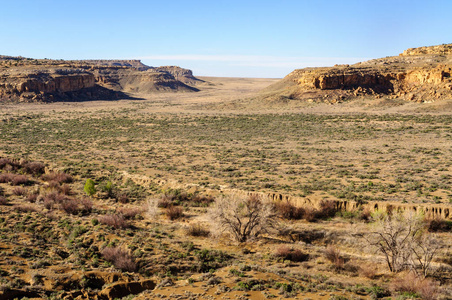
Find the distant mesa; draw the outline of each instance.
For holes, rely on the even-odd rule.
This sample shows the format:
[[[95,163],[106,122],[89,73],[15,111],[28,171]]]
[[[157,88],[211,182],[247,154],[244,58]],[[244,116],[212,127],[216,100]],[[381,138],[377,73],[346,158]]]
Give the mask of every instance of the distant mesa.
[[[67,61],[63,60],[35,59],[20,57],[0,56],[0,101],[47,102],[51,101],[104,100],[110,100],[144,96],[144,95],[159,92],[195,92],[199,90],[194,86],[201,81],[192,75],[192,71],[175,66],[151,67],[144,64],[139,60],[77,60]]]
[[[307,68],[295,70],[283,79],[264,90],[262,94],[264,98],[272,100],[305,100],[315,102],[325,102],[334,103],[361,97],[372,97],[379,98],[383,96],[392,99],[401,99],[420,102],[452,98],[452,79],[451,75],[452,65],[452,44],[443,44],[438,46],[411,48],[406,50],[398,56],[375,59],[351,65],[337,65],[333,67]]]

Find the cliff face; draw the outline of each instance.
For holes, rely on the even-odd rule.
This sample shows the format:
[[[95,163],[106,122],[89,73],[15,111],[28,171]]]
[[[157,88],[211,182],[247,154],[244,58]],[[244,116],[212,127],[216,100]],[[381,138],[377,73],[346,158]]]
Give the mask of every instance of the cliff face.
[[[23,101],[46,101],[88,99],[115,99],[128,96],[123,93],[138,93],[142,94],[165,91],[197,91],[197,89],[186,84],[195,82],[196,78],[192,75],[191,71],[177,67],[171,67],[155,68],[144,65],[138,60],[96,60],[74,61],[50,60],[36,60],[20,57],[0,56],[0,100]]]
[[[439,46],[415,48],[407,50],[398,56],[372,60],[352,65],[341,65],[328,68],[306,68],[293,71],[280,82],[267,89],[266,92],[272,92],[286,93],[287,97],[294,99],[305,99],[313,95],[313,91],[317,91],[316,97],[329,102],[335,102],[345,99],[372,95],[378,98],[384,96],[391,98],[400,98],[418,101],[430,101],[438,99],[452,97],[452,80],[451,76],[452,64],[452,44]]]

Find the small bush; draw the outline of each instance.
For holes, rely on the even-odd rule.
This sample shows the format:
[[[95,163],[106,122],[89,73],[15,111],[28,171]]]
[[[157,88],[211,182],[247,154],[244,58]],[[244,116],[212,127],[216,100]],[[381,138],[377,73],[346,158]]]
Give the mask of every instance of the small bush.
[[[14,174],[10,173],[2,173],[4,174],[0,174],[0,183],[10,183],[12,180],[14,176]]]
[[[39,162],[26,162],[21,165],[26,173],[36,176],[40,176],[40,175],[44,174],[45,170],[45,166],[43,163]]]
[[[91,179],[87,179],[85,183],[84,188],[85,193],[89,196],[93,196],[96,192],[98,190],[96,190],[94,181]]]
[[[143,209],[135,207],[133,208],[122,208],[117,211],[118,213],[118,214],[122,215],[125,219],[132,219],[136,217],[138,215],[142,213],[143,213]]]
[[[27,176],[25,175],[16,175],[12,177],[11,184],[15,186],[20,185],[25,185],[29,183],[29,180]]]
[[[26,197],[26,201],[31,203],[35,203],[37,201],[38,195],[39,194],[31,193],[33,194],[28,194]]]
[[[4,169],[6,166],[11,164],[13,162],[8,158],[0,158],[0,169]]]
[[[275,257],[285,260],[289,260],[295,262],[300,262],[305,261],[308,259],[309,255],[302,252],[302,251],[298,249],[294,249],[287,246],[282,246],[278,248],[277,248],[274,254]]]
[[[191,236],[192,236],[201,237],[199,236],[207,237],[210,233],[210,231],[200,224],[198,223],[194,224],[190,224],[186,231],[187,234]]]
[[[175,220],[181,218],[183,215],[183,210],[181,207],[177,206],[172,206],[172,205],[168,207],[166,211],[166,214],[170,220]]]
[[[4,196],[0,196],[0,205],[5,205],[9,202],[7,200]]]
[[[64,194],[65,195],[70,195],[72,194],[72,190],[70,186],[66,184],[63,184],[59,189],[60,193]]]
[[[320,209],[318,212],[318,218],[329,218],[334,217],[337,211],[336,203],[334,201],[326,200],[322,200],[320,203]]]
[[[125,228],[129,227],[129,225],[126,221],[122,215],[114,214],[110,214],[108,215],[100,216],[99,218],[99,222],[106,225],[110,226],[116,229]]]
[[[342,269],[344,266],[345,261],[344,260],[341,256],[340,250],[335,246],[331,245],[330,245],[325,249],[324,254],[325,258],[329,260],[334,265],[336,269]]]
[[[435,219],[430,219],[426,220],[429,232],[448,232],[452,231],[452,221],[445,220],[440,218],[433,218]]]
[[[79,206],[79,202],[75,199],[70,198],[66,198],[60,205],[62,210],[69,214],[77,215],[81,210]]]
[[[107,247],[102,250],[102,254],[105,259],[106,260],[110,262],[117,268],[124,271],[133,272],[136,270],[136,265],[133,259],[133,258],[127,250],[124,250],[118,247]]]
[[[16,205],[18,206],[14,206],[14,210],[18,212],[24,213],[31,212],[36,212],[38,211],[37,208],[34,207],[30,205]]]
[[[22,196],[26,195],[27,191],[25,188],[21,187],[15,187],[13,190],[13,194],[17,196]]]
[[[390,287],[391,291],[397,293],[407,293],[414,294],[420,296],[425,300],[432,300],[437,299],[438,289],[438,284],[430,279],[428,278],[421,278],[412,273],[408,273],[403,276],[398,277],[392,280]]]
[[[43,175],[42,178],[46,181],[55,181],[59,183],[59,184],[66,183],[72,183],[73,181],[73,180],[72,176],[66,173],[62,172],[51,172],[51,173]]]
[[[308,208],[305,208],[304,217],[305,220],[309,222],[313,222],[316,221],[318,215],[318,211],[314,208],[310,207],[306,207]]]
[[[129,202],[129,196],[125,193],[118,193],[116,197],[117,201],[123,204],[125,204]]]
[[[297,207],[289,202],[280,202],[275,205],[278,212],[281,217],[288,220],[292,219],[296,220],[301,219],[304,217],[305,213],[305,209],[301,207]]]
[[[375,279],[377,274],[376,266],[374,265],[366,264],[359,266],[359,275],[370,279]]]
[[[170,200],[166,197],[161,197],[163,198],[159,199],[158,203],[158,207],[163,208],[167,208],[171,206],[172,206],[172,204],[171,200]]]

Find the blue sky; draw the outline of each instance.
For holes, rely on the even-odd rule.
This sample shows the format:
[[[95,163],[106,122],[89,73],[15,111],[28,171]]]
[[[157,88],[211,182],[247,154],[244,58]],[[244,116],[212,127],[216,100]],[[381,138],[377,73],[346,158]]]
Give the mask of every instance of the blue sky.
[[[426,1],[410,0],[316,0],[241,1],[229,0],[193,1],[95,0],[0,0],[0,54],[38,58],[69,59],[128,59],[136,58],[151,66],[174,65],[192,69],[195,75],[250,77],[283,77],[295,69],[312,66],[330,66],[335,64],[352,63],[373,58],[395,55],[410,47],[452,43],[451,0]]]

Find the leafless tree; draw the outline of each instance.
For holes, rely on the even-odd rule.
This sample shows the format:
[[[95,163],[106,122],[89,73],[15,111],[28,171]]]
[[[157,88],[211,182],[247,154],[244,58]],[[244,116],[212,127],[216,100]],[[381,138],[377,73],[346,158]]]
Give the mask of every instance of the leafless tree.
[[[416,241],[412,246],[412,264],[413,268],[417,274],[425,277],[429,274],[431,267],[431,263],[438,252],[442,246],[441,242],[432,234],[425,233],[419,236]],[[421,273],[417,272],[416,265],[418,265],[420,269]]]
[[[405,269],[411,269],[417,272],[418,266],[422,271],[422,275],[427,276],[431,266],[431,262],[441,246],[439,242],[435,239],[427,232],[424,220],[423,215],[419,213],[410,212],[405,213],[395,212],[384,215],[384,214],[375,219],[374,228],[370,233],[364,236],[369,243],[377,248],[380,253],[384,255],[386,261],[391,272],[398,272]]]
[[[234,239],[239,242],[245,242],[262,234],[267,233],[275,227],[277,223],[277,215],[273,204],[265,201],[259,195],[252,195],[245,197],[235,194],[228,197],[218,198],[210,213],[210,218],[213,226],[212,231],[217,234],[226,233],[231,234]]]

